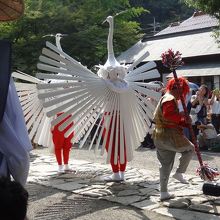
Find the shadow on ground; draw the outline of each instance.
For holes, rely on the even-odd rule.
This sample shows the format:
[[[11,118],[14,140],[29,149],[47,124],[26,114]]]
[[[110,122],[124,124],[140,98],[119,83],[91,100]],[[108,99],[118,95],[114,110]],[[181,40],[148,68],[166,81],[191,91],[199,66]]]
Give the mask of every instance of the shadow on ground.
[[[99,199],[90,198],[90,197],[76,195],[66,191],[58,190],[44,186],[32,183],[27,185],[27,189],[29,193],[29,199],[28,216],[29,220],[60,220],[85,219],[85,220],[90,219],[90,220],[101,219],[109,220],[118,219],[134,220],[143,219],[147,220],[152,219],[146,215],[154,215],[154,213],[147,214],[140,210],[133,207],[120,205],[120,204]],[[167,218],[161,218],[164,219],[169,219]]]

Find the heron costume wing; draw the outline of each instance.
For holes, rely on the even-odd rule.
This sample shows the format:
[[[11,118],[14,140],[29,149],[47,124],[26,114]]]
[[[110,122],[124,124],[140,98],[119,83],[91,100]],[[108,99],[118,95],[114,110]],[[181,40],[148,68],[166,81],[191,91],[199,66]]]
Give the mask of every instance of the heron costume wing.
[[[37,84],[46,84],[47,82],[34,77],[19,71],[12,73],[12,77],[16,80],[15,85],[19,98],[22,108],[29,136],[33,143],[47,147],[53,148],[53,145],[51,133],[51,118],[47,117],[42,105],[42,101],[38,99],[38,95]]]

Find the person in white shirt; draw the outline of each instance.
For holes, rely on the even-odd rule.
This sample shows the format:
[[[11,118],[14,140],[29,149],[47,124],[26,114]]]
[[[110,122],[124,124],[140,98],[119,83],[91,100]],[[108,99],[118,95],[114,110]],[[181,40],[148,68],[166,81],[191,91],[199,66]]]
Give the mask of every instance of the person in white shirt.
[[[213,90],[211,99],[209,99],[209,103],[211,108],[211,121],[215,128],[217,133],[219,134],[220,132],[220,93],[219,89],[214,89],[216,90]]]

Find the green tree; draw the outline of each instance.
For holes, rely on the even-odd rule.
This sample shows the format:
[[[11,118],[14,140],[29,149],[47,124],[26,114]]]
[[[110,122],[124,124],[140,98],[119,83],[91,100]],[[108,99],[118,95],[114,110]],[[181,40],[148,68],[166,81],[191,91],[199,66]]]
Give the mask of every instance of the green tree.
[[[141,23],[141,27],[143,28],[145,33],[148,35],[152,35],[154,18],[158,25],[156,31],[159,31],[167,27],[170,23],[184,20],[190,17],[193,13],[193,9],[189,8],[186,4],[179,0],[147,0],[149,1],[141,0],[130,0],[131,5],[135,6],[140,5],[143,7],[148,9],[150,13],[146,13],[137,18],[137,20]]]
[[[108,32],[108,25],[102,23],[108,15],[114,15],[119,12],[124,10],[126,12],[116,17],[115,22],[114,47],[116,54],[126,49],[136,42],[141,37],[140,24],[133,19],[146,11],[141,7],[132,7],[128,0],[40,0],[36,1],[30,0],[25,0],[25,14],[19,21],[0,24],[2,38],[7,38],[13,42],[13,69],[18,69],[33,75],[37,72],[36,65],[40,54],[46,40],[54,42],[54,38],[41,38],[45,35],[50,34],[65,33],[69,36],[61,40],[61,43],[64,51],[90,68],[95,65],[104,62],[106,58],[106,44]]]
[[[218,44],[220,45],[220,0],[184,0],[185,3],[190,6],[194,8],[202,11],[208,14],[210,14],[216,17],[219,21],[219,26],[214,32],[214,37],[215,37]]]
[[[218,0],[184,0],[188,5],[200,10],[209,14],[216,16],[218,18],[220,18],[220,1]]]

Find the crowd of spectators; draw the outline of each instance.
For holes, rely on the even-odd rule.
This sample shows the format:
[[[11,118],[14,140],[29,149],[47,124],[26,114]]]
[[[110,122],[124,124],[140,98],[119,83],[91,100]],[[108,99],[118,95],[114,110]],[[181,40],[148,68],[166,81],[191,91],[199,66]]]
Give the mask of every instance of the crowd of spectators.
[[[189,94],[186,99],[187,108],[188,112],[191,117],[192,121],[192,125],[195,137],[196,137],[200,150],[208,150],[213,151],[220,152],[220,89],[209,90],[205,84],[203,84],[197,89],[191,89]],[[153,130],[153,124],[152,126],[147,134],[143,143],[142,142],[142,147],[152,148],[151,149],[155,148],[153,141],[151,137],[151,130]],[[185,129],[184,132],[187,138],[191,140],[191,136],[188,129]],[[179,112],[183,111],[182,105],[179,102]],[[162,92],[164,87],[161,87]]]
[[[220,94],[218,89],[216,89],[212,91],[210,91],[206,85],[201,85],[195,95],[193,95],[191,99],[192,107],[190,114],[194,120],[193,121],[193,126],[195,135],[199,144],[200,149],[203,150],[220,151],[220,134],[219,130],[220,124]]]

